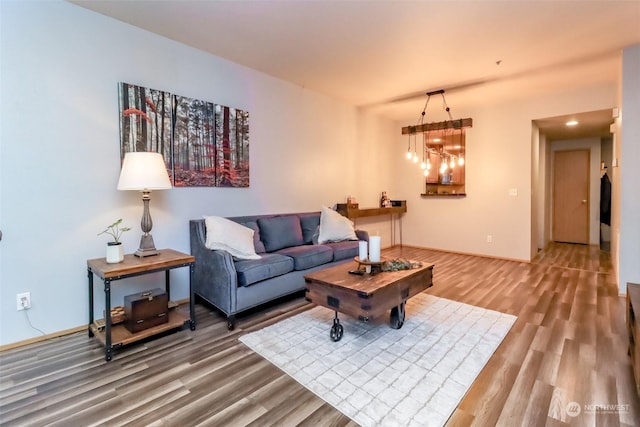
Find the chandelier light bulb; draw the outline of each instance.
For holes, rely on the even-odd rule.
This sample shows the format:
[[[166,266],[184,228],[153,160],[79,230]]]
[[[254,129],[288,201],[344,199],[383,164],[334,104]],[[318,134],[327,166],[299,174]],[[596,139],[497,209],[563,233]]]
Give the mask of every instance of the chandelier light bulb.
[[[425,169],[423,173],[424,173],[424,176],[428,176],[429,174],[429,170],[427,169]]]
[[[423,161],[420,165],[421,169],[426,169],[426,163]]]
[[[414,152],[413,158],[413,162],[416,163],[418,162],[418,157],[416,153]]]
[[[449,165],[451,169],[455,169],[454,168],[456,164],[454,159],[452,156],[450,163],[450,165]]]
[[[407,151],[406,158],[410,160],[412,157],[412,153],[411,155],[410,151]]]
[[[460,166],[464,165],[464,161],[465,162],[463,157],[459,157],[458,161],[458,165],[460,165]]]

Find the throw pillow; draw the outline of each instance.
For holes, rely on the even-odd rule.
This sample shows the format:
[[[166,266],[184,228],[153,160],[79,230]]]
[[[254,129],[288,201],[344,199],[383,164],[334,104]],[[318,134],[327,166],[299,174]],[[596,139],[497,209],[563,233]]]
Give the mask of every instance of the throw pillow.
[[[339,213],[327,207],[323,206],[321,211],[318,242],[320,244],[330,242],[334,242],[348,240],[358,240],[354,228],[353,222]]]
[[[206,238],[205,245],[208,249],[217,250],[224,250],[228,252],[233,256],[240,259],[260,259],[261,257],[256,254],[254,244],[254,231],[251,229],[226,218],[215,216],[204,216],[206,229]]]
[[[259,254],[261,253],[265,253],[266,251],[265,247],[261,240],[260,235],[260,231],[256,221],[250,221],[245,223],[239,223],[242,225],[246,226],[254,231],[253,239],[254,243],[255,252]]]
[[[260,231],[261,238],[267,252],[272,252],[284,248],[302,245],[304,244],[303,236],[299,217],[296,215],[284,215],[264,218],[259,218],[257,221]]]
[[[313,242],[313,235],[317,233],[319,225],[320,219],[320,212],[314,212],[312,213],[307,213],[299,214],[300,221],[302,230],[304,243],[308,244]]]

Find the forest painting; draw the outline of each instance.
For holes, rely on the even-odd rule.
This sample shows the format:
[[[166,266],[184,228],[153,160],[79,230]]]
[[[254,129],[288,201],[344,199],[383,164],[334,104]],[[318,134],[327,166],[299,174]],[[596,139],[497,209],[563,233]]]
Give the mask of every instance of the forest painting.
[[[175,186],[249,187],[249,136],[248,113],[243,111],[190,98],[174,95],[174,104],[175,118],[173,141]]]
[[[249,187],[249,112],[208,102],[127,84],[120,83],[121,156],[130,151],[153,151],[163,153],[174,186],[185,187],[192,186]]]
[[[171,143],[172,115],[171,94],[166,92],[123,83],[119,83],[119,92],[121,145],[121,160],[126,152],[140,152],[151,151],[161,153],[164,157],[171,177]]]
[[[249,187],[249,113],[245,111],[225,106],[216,105],[216,156],[217,186],[232,187]]]

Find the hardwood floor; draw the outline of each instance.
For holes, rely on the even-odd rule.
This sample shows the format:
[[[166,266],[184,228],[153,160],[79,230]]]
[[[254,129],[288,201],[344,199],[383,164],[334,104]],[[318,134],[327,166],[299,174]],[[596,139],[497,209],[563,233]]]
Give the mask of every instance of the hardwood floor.
[[[624,297],[620,297],[613,280],[609,255],[591,246],[552,244],[531,263],[517,262],[409,248],[387,250],[384,255],[434,262],[434,285],[426,293],[519,316],[516,323],[449,420],[448,426],[544,426],[640,426],[640,402],[635,392],[627,349]],[[299,296],[238,318],[237,330],[228,333],[225,318],[205,305],[197,304],[197,331],[183,330],[116,351],[113,361],[105,363],[102,348],[84,332],[0,352],[0,425],[49,425],[72,426],[99,425],[129,425],[133,426],[188,425],[236,426],[295,425],[355,426],[353,422],[237,341],[239,336],[311,307]],[[574,418],[566,414],[569,403],[575,401],[582,414]]]

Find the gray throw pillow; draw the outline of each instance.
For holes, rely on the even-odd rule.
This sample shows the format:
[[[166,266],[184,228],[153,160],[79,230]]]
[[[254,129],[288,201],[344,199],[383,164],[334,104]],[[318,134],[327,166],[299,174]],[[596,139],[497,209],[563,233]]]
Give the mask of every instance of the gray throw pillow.
[[[251,221],[241,224],[253,230],[254,232],[253,240],[256,253],[265,253],[266,251],[265,246],[261,240],[260,231],[256,221]]]
[[[313,240],[314,233],[317,233],[320,222],[320,213],[309,213],[307,214],[299,214],[300,221],[302,230],[304,243],[308,244],[312,243],[317,244],[317,238],[315,243]]]
[[[280,249],[304,244],[303,236],[299,217],[296,215],[286,215],[267,218],[259,218],[257,221],[260,231],[261,238],[267,252],[272,252]]]

